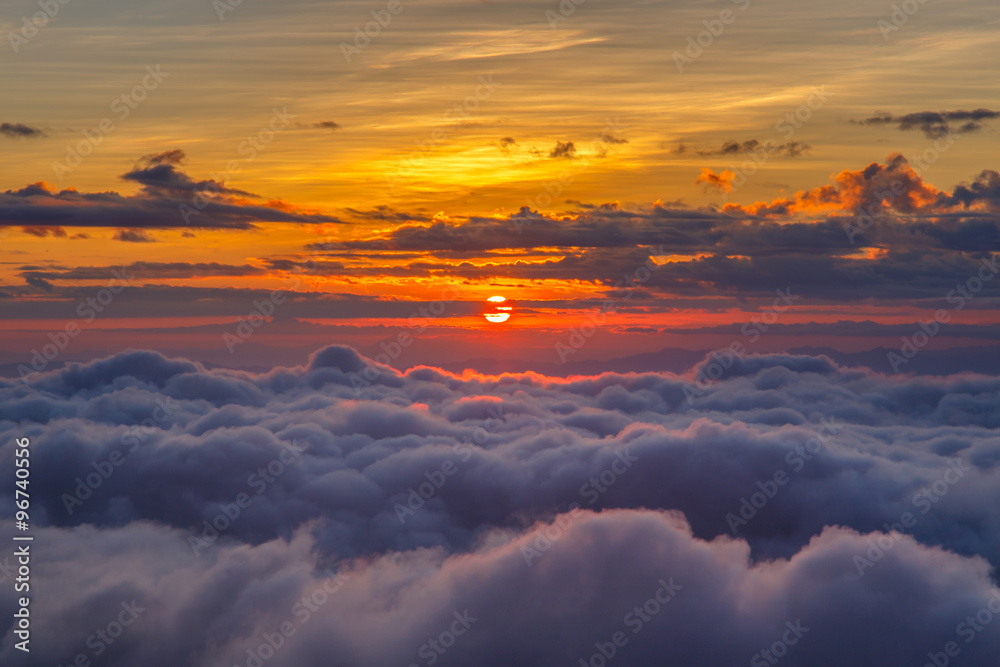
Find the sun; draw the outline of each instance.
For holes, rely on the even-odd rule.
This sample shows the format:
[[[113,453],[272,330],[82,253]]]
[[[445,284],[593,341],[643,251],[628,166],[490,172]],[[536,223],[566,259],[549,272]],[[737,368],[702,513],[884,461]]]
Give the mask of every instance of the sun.
[[[512,313],[512,306],[508,303],[506,298],[502,296],[491,296],[487,301],[487,307],[484,316],[489,322],[500,323],[507,321],[510,317]]]

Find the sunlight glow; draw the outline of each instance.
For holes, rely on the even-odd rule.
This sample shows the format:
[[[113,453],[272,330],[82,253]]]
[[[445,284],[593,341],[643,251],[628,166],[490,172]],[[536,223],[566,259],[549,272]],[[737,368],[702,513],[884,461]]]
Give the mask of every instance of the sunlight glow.
[[[505,305],[507,302],[506,298],[501,296],[494,296],[487,299],[488,309],[484,316],[488,321],[498,323],[504,322],[508,320],[512,313],[512,307],[509,305]]]

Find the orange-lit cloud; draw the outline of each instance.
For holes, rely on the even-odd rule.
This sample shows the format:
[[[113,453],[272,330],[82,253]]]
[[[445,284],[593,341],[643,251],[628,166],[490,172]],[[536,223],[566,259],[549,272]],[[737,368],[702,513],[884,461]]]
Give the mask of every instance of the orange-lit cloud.
[[[695,181],[696,184],[704,184],[721,192],[728,193],[732,191],[735,174],[727,169],[718,174],[714,173],[712,169],[706,167],[702,169],[701,173]]]

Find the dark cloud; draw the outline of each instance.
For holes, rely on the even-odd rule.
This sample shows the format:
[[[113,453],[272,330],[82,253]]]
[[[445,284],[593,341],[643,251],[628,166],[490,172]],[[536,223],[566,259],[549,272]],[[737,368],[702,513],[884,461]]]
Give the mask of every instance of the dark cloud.
[[[980,121],[1000,117],[1000,112],[984,108],[972,110],[938,111],[926,111],[910,113],[901,116],[885,112],[879,112],[868,118],[860,120],[851,120],[852,123],[862,125],[895,125],[901,130],[920,129],[926,137],[932,139],[944,137],[952,133],[963,133],[977,131],[982,127]],[[957,129],[952,126],[955,121],[960,122],[964,121]]]
[[[512,137],[503,137],[495,143],[496,147],[503,153],[509,153],[511,148],[517,144],[516,140]]]
[[[114,312],[116,317],[161,317],[182,314],[189,317],[245,316],[255,308],[254,301],[270,299],[272,289],[252,289],[157,285],[135,285],[146,277],[136,271],[134,281],[115,295]],[[408,318],[424,304],[420,301],[386,300],[373,296],[281,289],[287,298],[275,312],[275,317],[282,319],[301,318],[347,319],[356,317],[369,318]],[[0,311],[0,319],[71,319],[79,317],[76,310],[80,303],[95,296],[92,286],[56,286],[52,290],[60,299],[44,300],[17,299],[5,304]],[[446,317],[481,315],[482,302],[448,302]],[[305,273],[296,270],[298,263],[275,259],[274,270],[289,270],[293,276]],[[107,267],[104,277],[94,279],[104,283],[115,277],[119,267]],[[321,265],[313,271],[319,276],[326,266]],[[10,291],[16,294],[20,288],[11,285]],[[90,268],[86,275],[100,273]],[[158,278],[154,269],[153,279]]]
[[[805,298],[855,303],[861,301],[923,300],[939,307],[949,293],[975,276],[1000,250],[1000,175],[988,171],[946,193],[923,181],[903,157],[895,154],[885,161],[835,175],[831,183],[781,199],[744,206],[729,203],[720,210],[683,208],[659,203],[646,208],[626,208],[616,204],[578,205],[575,213],[543,215],[525,208],[505,218],[479,217],[447,221],[384,206],[366,210],[348,209],[344,217],[388,222],[394,226],[367,237],[361,236],[333,244],[308,244],[311,264],[294,255],[263,258],[264,265],[277,271],[302,272],[351,280],[367,277],[584,281],[613,289],[617,280],[662,255],[680,255],[684,260],[659,265],[642,287],[645,298],[703,295],[707,286],[726,296],[762,296],[791,285]],[[986,281],[977,296],[979,300],[1000,296],[998,281]],[[37,196],[37,189],[30,187],[16,196]],[[369,303],[351,304],[369,313]],[[192,300],[220,298],[207,293]],[[315,301],[305,294],[303,304]],[[536,248],[548,249],[534,256]]]
[[[742,142],[734,141],[724,142],[720,148],[696,151],[699,156],[732,156],[762,152],[790,157],[797,157],[811,149],[809,145],[795,141],[779,144],[771,140],[763,142],[753,139]],[[673,151],[678,154],[683,154],[687,149],[682,143]]]
[[[1000,174],[993,170],[983,170],[971,184],[961,184],[957,186],[952,195],[952,202],[961,204],[967,207],[979,203],[985,204],[990,208],[995,209],[1000,208]]]
[[[43,130],[19,123],[14,123],[4,122],[0,124],[0,136],[4,136],[14,138],[37,138],[47,136]]]
[[[359,275],[462,277],[466,279],[575,280],[612,284],[649,260],[654,250],[663,255],[687,255],[687,260],[661,266],[643,288],[656,295],[695,295],[709,286],[725,294],[767,294],[779,286],[796,286],[804,297],[854,302],[860,299],[921,299],[942,301],[958,285],[966,283],[1000,248],[1000,175],[985,170],[973,181],[946,193],[925,182],[902,156],[894,153],[884,161],[834,175],[830,184],[797,193],[791,197],[745,206],[727,204],[720,210],[695,210],[666,205],[629,209],[617,205],[585,206],[573,214],[541,214],[526,208],[505,218],[473,217],[460,221],[405,224],[371,237],[344,241],[339,249],[327,253],[330,271],[347,271],[334,263],[367,256],[369,265],[356,268]],[[525,250],[539,247],[564,249],[561,253],[530,264],[488,255],[501,249]],[[735,174],[702,174],[705,182],[716,179],[721,188],[733,185]],[[383,259],[390,252],[410,261],[405,265],[386,266]],[[986,282],[981,297],[998,296],[998,283]],[[480,259],[459,264],[445,259]]]
[[[834,322],[816,322],[785,324],[781,323],[768,324],[768,333],[773,335],[802,336],[806,337],[821,336],[848,337],[891,337],[910,336],[919,326],[918,322],[899,324],[885,324],[872,321],[841,320]],[[948,336],[994,340],[1000,340],[1000,325],[986,324],[982,325],[970,324],[950,323],[947,329]],[[733,324],[671,330],[679,332],[732,335],[740,335],[741,324]]]
[[[123,229],[115,232],[112,239],[121,241],[137,243],[151,243],[157,241],[153,237],[143,230],[131,229]]]
[[[549,152],[548,156],[551,158],[573,159],[576,155],[576,148],[573,142],[557,142],[556,146]]]
[[[24,276],[26,284],[32,287],[40,289],[47,292],[51,292],[53,289],[53,285],[42,277],[36,275],[30,274]]]
[[[431,220],[431,217],[425,214],[400,211],[394,209],[387,205],[378,205],[373,208],[368,210],[363,210],[350,208],[344,209],[352,218],[365,221],[374,220],[385,222],[405,223],[408,222],[427,222]]]
[[[206,196],[230,195],[255,198],[259,196],[252,193],[236,189],[232,189],[221,183],[213,180],[195,181],[177,167],[185,160],[185,153],[179,149],[163,153],[144,156],[132,170],[120,176],[121,179],[141,184],[145,193],[152,196],[160,195],[191,196],[197,193],[202,193]]]
[[[333,121],[328,120],[314,123],[314,127],[322,129],[336,130],[341,128],[341,125]]]
[[[185,157],[180,149],[145,156],[120,178],[125,181],[142,185],[139,193],[127,197],[113,191],[85,193],[72,189],[57,191],[40,182],[15,190],[0,192],[0,226],[41,227],[104,227],[138,229],[203,228],[247,229],[264,222],[339,223],[337,218],[312,211],[302,210],[280,200],[264,200],[256,195],[210,179],[196,181],[178,167]]]
[[[133,598],[142,615],[101,658],[104,665],[240,664],[286,621],[296,627],[266,664],[307,666],[329,664],[331,654],[359,667],[422,663],[421,647],[463,617],[470,626],[443,655],[442,664],[492,666],[586,663],[619,630],[628,638],[614,664],[745,664],[783,637],[790,622],[803,633],[783,660],[790,665],[913,666],[955,640],[968,664],[988,664],[1000,647],[1000,625],[982,623],[967,644],[961,626],[1000,594],[989,569],[1000,563],[1000,468],[995,431],[1000,425],[1000,379],[970,374],[948,378],[891,377],[809,356],[710,357],[686,374],[640,373],[559,379],[532,373],[501,376],[455,375],[424,366],[402,373],[333,345],[316,353],[307,365],[256,373],[216,370],[151,352],[133,351],[17,381],[0,380],[0,463],[13,467],[14,438],[31,438],[33,529],[42,548],[32,557],[32,574],[47,585],[34,594],[33,661],[64,665]],[[204,545],[205,525],[231,509],[242,492],[253,501]],[[65,496],[94,473],[101,483],[69,514]],[[309,615],[294,606],[339,572]],[[9,619],[0,661],[18,665]],[[636,632],[635,611],[660,594]],[[15,591],[2,588],[0,605],[13,610]],[[410,496],[426,482],[433,489],[419,505]],[[0,488],[0,502],[13,508],[13,486]],[[14,535],[10,519],[0,522],[0,539]]]
[[[144,156],[141,161],[149,165],[168,164],[178,165],[183,163],[186,157],[185,151],[178,149],[168,151]]]
[[[54,238],[63,238],[67,237],[66,231],[60,227],[50,227],[29,226],[25,227],[22,227],[22,231],[30,235],[42,238],[50,236]]]
[[[215,262],[203,263],[171,262],[147,262],[141,261],[120,267],[98,266],[77,266],[70,269],[52,270],[38,270],[34,267],[22,267],[22,276],[30,275],[51,280],[107,280],[114,268],[133,273],[145,280],[213,277],[226,276],[251,276],[266,273],[263,269],[248,265],[228,265]]]
[[[769,202],[698,209],[684,208],[676,202],[645,207],[624,207],[618,204],[577,204],[572,212],[544,215],[526,208],[505,217],[436,218],[419,209],[415,212],[384,206],[343,211],[344,219],[386,222],[388,228],[333,244],[307,244],[312,266],[304,266],[302,255],[262,258],[264,265],[279,271],[301,271],[353,281],[365,277],[584,281],[612,288],[617,280],[659,255],[678,255],[686,260],[660,266],[642,288],[647,297],[698,296],[708,287],[728,296],[761,296],[779,287],[795,286],[803,297],[844,301],[914,299],[943,301],[948,293],[971,278],[1000,248],[1000,175],[990,169],[947,193],[924,181],[903,156],[894,153],[883,162],[836,173],[828,184]],[[170,189],[190,190],[190,180],[172,164],[147,159],[130,174],[145,183],[146,194],[124,200],[154,201]],[[37,185],[6,195],[9,200],[51,199],[85,204],[78,192],[52,193]],[[999,296],[1000,282],[988,281],[977,298]],[[724,171],[719,183],[732,185],[736,176]],[[47,206],[62,216],[75,206]],[[223,197],[245,201],[233,192]],[[204,213],[219,210],[213,203]]]

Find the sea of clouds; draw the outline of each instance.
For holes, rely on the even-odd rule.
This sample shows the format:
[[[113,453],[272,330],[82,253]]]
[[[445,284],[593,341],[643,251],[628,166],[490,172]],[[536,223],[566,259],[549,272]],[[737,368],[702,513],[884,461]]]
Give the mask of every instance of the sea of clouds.
[[[0,380],[0,470],[14,470],[16,439],[30,439],[32,653],[16,650],[13,547],[0,550],[1,664],[280,666],[551,665],[974,665],[993,664],[1000,648],[1000,594],[992,568],[1000,563],[1000,378],[972,375],[941,377],[892,376],[840,367],[824,357],[773,355],[706,361],[685,375],[655,373],[577,377],[455,375],[425,366],[402,373],[364,358],[348,347],[332,346],[316,352],[308,365],[257,373],[215,369],[145,351],[132,351],[20,380]],[[14,475],[6,475],[0,489],[0,541],[14,544]]]

